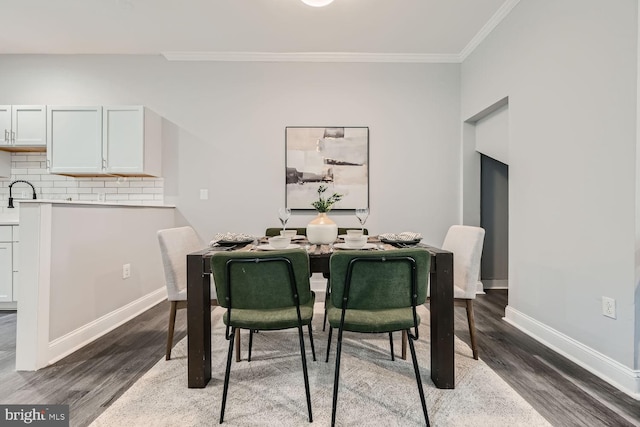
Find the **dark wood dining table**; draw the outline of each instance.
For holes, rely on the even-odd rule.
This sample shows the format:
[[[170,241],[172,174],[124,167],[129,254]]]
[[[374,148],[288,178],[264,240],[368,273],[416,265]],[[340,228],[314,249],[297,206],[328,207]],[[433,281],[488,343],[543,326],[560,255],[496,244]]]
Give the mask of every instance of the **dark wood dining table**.
[[[430,338],[431,360],[431,378],[437,388],[446,389],[454,389],[454,315],[453,292],[453,253],[431,246],[419,244],[431,254],[430,289]],[[188,346],[188,388],[204,388],[211,378],[211,328],[210,259],[214,252],[210,247],[187,255],[187,324]],[[333,249],[326,245],[313,245],[309,251],[310,269],[312,273],[323,273],[326,277],[329,272],[329,260]],[[392,251],[393,247],[386,245],[387,250]],[[233,248],[239,250],[244,248]]]

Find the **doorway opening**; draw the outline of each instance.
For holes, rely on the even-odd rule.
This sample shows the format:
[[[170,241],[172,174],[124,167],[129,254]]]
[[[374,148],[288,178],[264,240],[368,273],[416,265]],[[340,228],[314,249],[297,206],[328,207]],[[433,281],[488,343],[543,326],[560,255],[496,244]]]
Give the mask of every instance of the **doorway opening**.
[[[508,240],[509,236],[508,227],[509,222],[508,199],[508,165],[483,154],[481,154],[480,226],[485,229],[485,236],[483,253],[481,261],[481,279],[484,289],[508,289]]]

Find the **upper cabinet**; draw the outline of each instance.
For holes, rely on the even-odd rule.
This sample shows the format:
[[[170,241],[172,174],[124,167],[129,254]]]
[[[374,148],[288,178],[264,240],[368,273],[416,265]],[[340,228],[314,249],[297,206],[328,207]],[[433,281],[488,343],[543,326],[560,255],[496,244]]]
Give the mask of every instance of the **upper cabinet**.
[[[47,106],[47,163],[50,173],[57,173],[75,175],[97,175],[103,173],[102,148],[102,107],[94,107]]]
[[[152,111],[141,106],[104,106],[103,110],[102,131],[102,154],[105,164],[106,173],[120,175],[161,176],[161,118]]]
[[[46,109],[44,105],[4,105],[0,107],[0,133],[0,150],[11,151],[43,151],[46,147]]]
[[[47,165],[51,173],[78,176],[116,175],[139,176],[159,176],[161,172],[161,119],[153,112],[141,106],[103,106],[87,107],[47,106]]]

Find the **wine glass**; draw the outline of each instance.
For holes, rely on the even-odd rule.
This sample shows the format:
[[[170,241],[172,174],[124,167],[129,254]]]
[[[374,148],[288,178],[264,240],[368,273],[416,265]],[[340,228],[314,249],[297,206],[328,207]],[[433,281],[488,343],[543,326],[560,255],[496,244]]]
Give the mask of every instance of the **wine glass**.
[[[291,209],[289,208],[284,208],[284,207],[279,209],[278,213],[280,221],[283,227],[283,231],[285,230],[286,224],[289,219],[291,215]]]
[[[363,235],[364,233],[364,225],[369,215],[369,209],[367,208],[359,208],[355,210],[355,214],[360,223],[362,227]]]

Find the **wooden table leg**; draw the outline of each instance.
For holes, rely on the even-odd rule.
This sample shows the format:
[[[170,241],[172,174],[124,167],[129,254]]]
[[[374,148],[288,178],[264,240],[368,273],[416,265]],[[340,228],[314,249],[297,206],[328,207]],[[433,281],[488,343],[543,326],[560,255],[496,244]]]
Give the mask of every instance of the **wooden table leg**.
[[[235,340],[235,341],[236,362],[241,362],[241,352],[240,354],[241,346],[241,338],[240,329],[236,327]]]
[[[203,255],[187,255],[187,312],[188,346],[188,388],[204,388],[211,378],[211,315],[210,274],[203,274]]]
[[[406,361],[407,355],[407,342],[408,336],[406,330],[402,330],[402,334],[401,351],[401,358]]]
[[[431,377],[437,388],[446,389],[454,389],[454,311],[453,288],[453,253],[445,251],[441,251],[432,256],[432,260],[435,264],[431,271],[430,279],[431,289],[430,295],[431,345]]]

